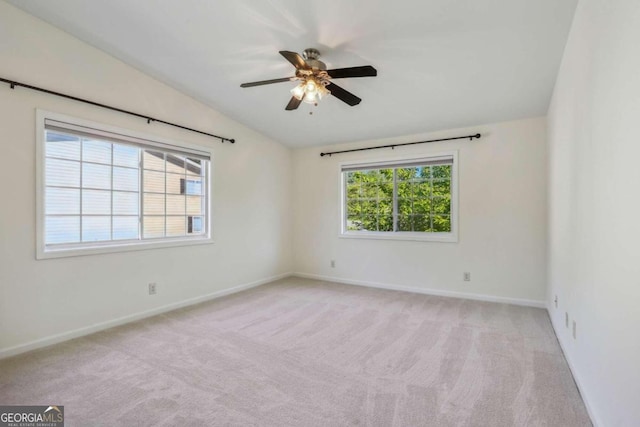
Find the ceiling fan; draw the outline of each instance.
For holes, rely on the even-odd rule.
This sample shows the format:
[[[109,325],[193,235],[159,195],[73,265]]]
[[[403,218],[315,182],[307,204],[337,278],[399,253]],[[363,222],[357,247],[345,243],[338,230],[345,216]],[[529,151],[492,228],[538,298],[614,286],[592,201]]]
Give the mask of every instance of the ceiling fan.
[[[278,52],[296,68],[295,76],[240,84],[243,88],[289,81],[299,81],[299,85],[291,90],[292,97],[284,110],[296,110],[303,101],[315,105],[323,96],[329,93],[352,107],[362,102],[360,98],[332,82],[331,79],[360,77],[373,77],[377,75],[377,70],[370,65],[346,68],[327,70],[325,63],[319,60],[320,52],[316,49],[310,48],[304,50],[302,57],[298,53],[287,51]]]

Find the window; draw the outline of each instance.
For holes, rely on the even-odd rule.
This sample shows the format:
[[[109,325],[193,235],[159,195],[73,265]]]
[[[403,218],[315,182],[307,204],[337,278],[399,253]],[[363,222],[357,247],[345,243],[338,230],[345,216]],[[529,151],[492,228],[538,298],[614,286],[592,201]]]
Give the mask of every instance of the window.
[[[456,152],[446,155],[408,160],[346,164],[342,165],[342,236],[393,239],[457,241],[456,218]]]
[[[39,211],[38,258],[43,258],[198,243],[210,241],[209,222],[209,199],[208,195],[211,153],[204,149],[147,139],[128,132],[46,113],[39,112],[38,122],[42,133],[41,138],[39,170],[40,180]]]

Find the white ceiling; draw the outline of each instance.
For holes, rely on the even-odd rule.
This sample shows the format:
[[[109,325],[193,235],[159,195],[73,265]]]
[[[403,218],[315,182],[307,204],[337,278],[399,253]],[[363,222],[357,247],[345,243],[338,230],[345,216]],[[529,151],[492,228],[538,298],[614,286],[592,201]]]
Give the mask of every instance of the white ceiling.
[[[120,0],[98,1],[74,0],[11,0],[12,3],[224,113],[242,123],[289,146],[299,147],[396,136],[543,115],[547,109],[577,0],[328,0],[311,2],[296,0],[245,0],[223,1],[187,0]],[[294,75],[292,66],[278,54],[279,49],[300,52],[308,47],[318,48],[329,69],[372,64],[379,72],[375,78],[342,79],[335,82],[364,100],[353,108],[328,95],[317,107],[303,103],[297,111],[284,111],[294,82],[240,89],[240,83]]]

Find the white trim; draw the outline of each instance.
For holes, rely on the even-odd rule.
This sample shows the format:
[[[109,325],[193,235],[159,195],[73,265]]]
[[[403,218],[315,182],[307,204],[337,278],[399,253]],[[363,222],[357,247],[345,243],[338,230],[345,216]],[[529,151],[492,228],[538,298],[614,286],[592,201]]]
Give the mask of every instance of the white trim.
[[[169,304],[159,307],[107,321],[94,324],[90,326],[81,328],[66,332],[61,333],[4,349],[0,349],[0,359],[11,357],[23,353],[94,333],[100,331],[160,314],[215,299],[232,294],[240,292],[278,280],[291,276],[290,272],[277,275],[262,279],[252,282],[221,290],[204,295]]]
[[[186,142],[179,142],[156,136],[52,112],[36,108],[36,228],[36,260],[122,252],[215,243],[213,239],[213,214],[212,210],[213,202],[212,185],[214,166],[214,154],[212,148],[197,145]],[[185,148],[185,153],[193,152],[208,154],[209,158],[205,172],[205,220],[206,234],[180,237],[129,241],[115,241],[97,242],[93,245],[85,243],[46,247],[45,242],[45,215],[44,211],[45,171],[46,152],[45,147],[45,124],[47,120],[52,120],[70,125],[75,125],[103,132],[120,135],[130,141],[141,140],[147,145],[154,144],[160,149],[172,149]],[[142,194],[142,185],[139,192]]]
[[[294,272],[293,276],[298,277],[333,282],[343,284],[407,292],[429,295],[448,297],[498,303],[502,303],[529,307],[542,308],[546,308],[546,303],[543,301],[515,298],[460,292],[408,286],[358,280],[298,272]]]
[[[410,155],[373,160],[346,161],[338,163],[340,193],[340,217],[338,238],[344,238],[390,240],[421,241],[438,242],[457,243],[459,239],[459,224],[458,201],[459,195],[458,150],[414,153]],[[451,224],[451,233],[438,233],[392,232],[362,232],[345,230],[346,220],[346,198],[343,168],[349,166],[366,165],[397,165],[403,163],[409,163],[421,160],[430,161],[442,159],[452,159],[451,184],[451,210],[450,214]]]
[[[552,310],[550,303],[546,304],[546,309],[555,335],[562,351],[564,357],[570,370],[583,402],[584,402],[587,412],[594,427],[599,427],[605,425],[599,421],[599,418],[595,416],[595,412],[594,411],[582,382],[573,362],[563,343],[562,339],[560,338],[561,334],[559,332],[553,319]]]

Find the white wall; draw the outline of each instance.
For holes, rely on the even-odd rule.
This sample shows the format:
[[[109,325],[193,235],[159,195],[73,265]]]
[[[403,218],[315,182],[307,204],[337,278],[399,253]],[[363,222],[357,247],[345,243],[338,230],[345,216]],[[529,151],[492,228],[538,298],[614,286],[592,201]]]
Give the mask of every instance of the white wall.
[[[503,299],[520,303],[542,304],[545,298],[546,268],[546,123],[544,117],[422,135],[415,135],[391,139],[294,150],[294,255],[296,272],[315,277],[319,276],[350,282],[392,286],[452,295],[457,293],[482,295],[491,299]],[[338,237],[340,228],[340,183],[339,163],[363,159],[378,159],[434,153],[459,149],[459,243],[347,239]],[[483,134],[481,140],[441,143],[320,157],[319,152],[401,142],[409,142],[441,137],[464,135],[478,132]],[[464,271],[471,272],[471,282],[463,282]],[[330,259],[336,259],[336,268],[330,268]]]
[[[556,331],[594,421],[599,426],[638,426],[640,422],[640,170],[640,57],[638,47],[640,39],[640,3],[636,0],[581,0],[577,9],[548,115],[550,164],[549,194],[549,308]],[[570,329],[565,328],[565,311],[577,325],[577,338],[573,340]],[[560,306],[556,310],[553,301],[556,295]]]
[[[78,40],[0,1],[0,76],[76,95],[237,139],[236,145],[221,144],[217,140],[157,124],[148,125],[145,121],[102,109],[18,88],[11,90],[6,84],[0,84],[0,188],[3,204],[0,208],[0,357],[26,348],[35,341],[234,287],[267,279],[291,271],[291,151]],[[35,261],[35,108],[43,109],[158,136],[212,147],[214,151],[213,226],[215,244],[39,261]],[[158,296],[147,296],[147,282],[158,283]]]

